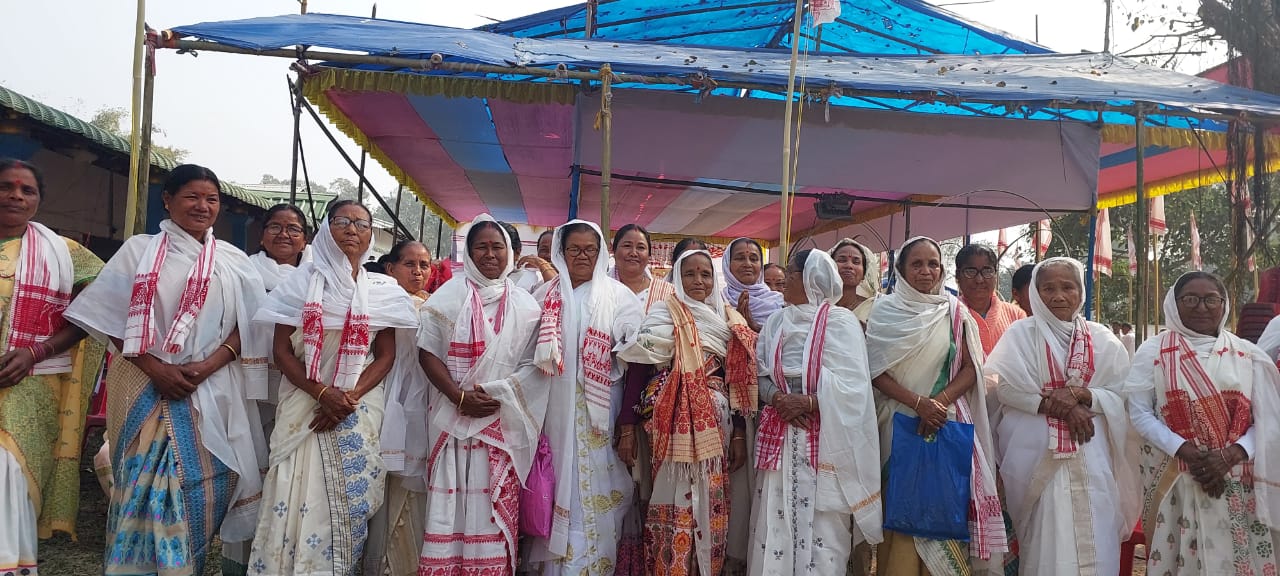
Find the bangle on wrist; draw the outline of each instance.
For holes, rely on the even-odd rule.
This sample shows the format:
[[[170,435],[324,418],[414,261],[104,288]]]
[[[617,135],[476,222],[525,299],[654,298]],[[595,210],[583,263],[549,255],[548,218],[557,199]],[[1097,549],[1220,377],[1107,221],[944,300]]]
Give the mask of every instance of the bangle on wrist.
[[[239,353],[230,345],[225,343],[220,346],[230,352],[233,356],[233,361],[236,361],[240,359]]]
[[[950,406],[951,402],[945,390],[943,390],[938,394],[942,397],[944,406]]]
[[[922,399],[922,396],[917,394],[914,409],[915,412],[919,413],[919,409],[920,403]]]
[[[462,391],[459,400],[457,404],[457,408],[460,410],[465,399],[465,391]]]
[[[325,393],[326,391],[327,393],[328,387],[326,386],[322,386],[320,391],[316,396],[315,398],[318,403],[321,399]]]

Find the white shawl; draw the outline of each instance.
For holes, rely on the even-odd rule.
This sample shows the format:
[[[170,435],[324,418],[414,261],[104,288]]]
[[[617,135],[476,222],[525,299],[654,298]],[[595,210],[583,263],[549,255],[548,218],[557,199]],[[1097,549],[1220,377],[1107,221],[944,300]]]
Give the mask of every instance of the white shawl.
[[[1218,337],[1204,335],[1187,328],[1181,320],[1173,288],[1169,289],[1162,304],[1167,331],[1143,342],[1136,353],[1127,383],[1131,395],[1154,395],[1157,415],[1164,404],[1165,385],[1157,367],[1165,332],[1173,332],[1185,337],[1218,391],[1239,390],[1251,399],[1253,419],[1252,435],[1254,472],[1254,493],[1259,521],[1273,530],[1280,530],[1280,374],[1277,370],[1275,359],[1253,344],[1226,330],[1227,315],[1224,311]],[[1224,310],[1231,310],[1229,298],[1223,305]],[[1218,354],[1222,349],[1237,353]],[[1160,424],[1168,428],[1161,419]]]
[[[246,255],[232,244],[208,238],[217,243],[208,295],[178,352],[172,354],[157,344],[146,352],[164,362],[176,365],[202,360],[217,352],[230,333],[239,327],[241,343],[240,359],[209,375],[189,398],[199,415],[199,433],[205,448],[239,476],[231,502],[239,502],[261,493],[260,469],[265,467],[266,445],[254,400],[266,397],[266,358],[269,345],[260,331],[252,329],[251,315],[266,294]],[[156,236],[139,235],[129,238],[91,284],[86,287],[67,310],[66,318],[103,342],[125,338],[129,303],[138,269],[150,265],[146,256]],[[167,219],[160,226],[168,236],[167,253],[159,275],[153,313],[158,334],[167,334],[190,273],[204,245]],[[225,518],[221,531],[224,541],[235,542],[251,539],[256,525],[256,508],[244,505]]]
[[[1136,461],[1126,406],[1127,392],[1124,381],[1129,369],[1128,354],[1117,337],[1107,327],[1082,319],[1083,297],[1073,322],[1062,321],[1056,318],[1035,289],[1037,276],[1045,267],[1066,265],[1071,267],[1082,289],[1084,285],[1084,269],[1076,260],[1053,257],[1038,264],[1033,273],[1030,296],[1034,316],[1013,323],[998,342],[982,368],[986,379],[995,384],[1001,410],[1016,409],[1031,414],[1037,413],[1043,387],[1050,377],[1046,351],[1047,346],[1062,370],[1067,370],[1069,348],[1077,326],[1090,331],[1093,345],[1093,375],[1087,386],[1093,398],[1093,411],[1100,414],[1105,422],[1117,493],[1113,495],[1120,506],[1115,512],[1121,519],[1115,524],[1121,527],[1120,542],[1127,538],[1138,518],[1141,506],[1136,471],[1125,463]],[[1036,469],[1053,466],[1029,481],[1047,483],[1064,460],[1046,451]],[[1029,504],[1040,497],[1038,493],[1028,495],[1028,502],[1008,502],[1009,508],[1014,514],[1029,515],[1035,509]],[[1079,451],[1061,456],[1068,458],[1083,458],[1083,454]],[[1027,525],[1028,519],[1019,517],[1016,525]]]
[[[433,387],[430,392],[430,424],[433,432],[460,440],[475,438],[497,420],[502,431],[501,442],[486,434],[481,438],[504,452],[511,458],[520,482],[524,483],[536,453],[549,391],[533,373],[538,372],[529,363],[540,316],[538,304],[530,294],[514,285],[508,276],[512,269],[511,252],[498,278],[490,280],[480,272],[471,258],[469,250],[463,250],[464,274],[448,281],[423,305],[417,345],[447,365],[457,386],[464,392],[478,386],[502,405],[498,412],[485,418],[473,418],[462,415],[446,397]],[[474,299],[485,311],[503,306],[492,315],[502,323],[497,330],[479,317],[483,332],[478,340],[472,336]],[[462,361],[452,361],[449,354],[451,348],[459,345],[468,346],[484,345],[483,354],[467,369]],[[481,214],[471,224],[493,220],[488,214]],[[433,446],[438,438],[430,438]]]
[[[813,362],[821,362],[817,390],[820,419],[818,447],[816,510],[852,514],[859,538],[874,544],[883,541],[880,465],[878,437],[866,347],[860,322],[853,313],[834,304],[842,295],[842,283],[833,261],[825,252],[814,250],[809,253],[803,273],[807,304],[786,306],[773,315],[761,331],[757,347],[761,375],[775,374],[775,351],[782,345],[782,374],[788,378],[807,378],[808,368]],[[816,316],[822,303],[830,303],[821,358],[810,358]],[[804,348],[795,349],[801,341]]]
[[[313,261],[305,263],[272,291],[254,317],[255,322],[265,325],[279,324],[303,328],[304,309],[310,303],[320,303],[320,320],[325,331],[342,331],[349,314],[367,316],[370,344],[374,333],[383,328],[415,328],[417,315],[408,294],[394,283],[374,283],[363,267],[358,267],[353,280],[351,262],[338,246],[326,221],[320,228],[313,242]],[[339,361],[336,375],[319,374],[317,380],[344,390],[353,389],[363,368],[363,355],[358,361],[348,362]],[[309,372],[317,370],[319,365],[308,344],[303,360]]]
[[[250,256],[250,260],[253,264],[262,278],[265,289],[269,292],[273,290],[298,268],[290,264],[280,264],[268,255],[265,250],[261,250]],[[307,245],[301,254],[300,265],[312,261],[311,245]]]
[[[19,255],[14,275],[14,287],[8,310],[5,350],[11,351],[20,346],[29,346],[46,341],[64,326],[65,311],[74,290],[74,265],[66,240],[42,224],[31,221],[20,242]],[[72,371],[71,349],[43,360],[32,367],[31,374],[54,374]],[[45,330],[26,330],[36,326]],[[21,322],[14,322],[24,315]]]

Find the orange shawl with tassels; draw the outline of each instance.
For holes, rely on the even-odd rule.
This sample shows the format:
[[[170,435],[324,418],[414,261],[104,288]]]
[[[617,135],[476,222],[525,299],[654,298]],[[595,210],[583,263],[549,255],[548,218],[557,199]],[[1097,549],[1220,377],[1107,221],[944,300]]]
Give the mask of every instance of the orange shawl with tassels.
[[[709,381],[708,367],[718,363],[705,363],[701,340],[691,310],[673,294],[665,300],[673,318],[675,344],[670,374],[662,385],[656,401],[653,415],[645,427],[651,438],[653,469],[655,474],[667,461],[688,467],[693,474],[698,466],[719,461],[725,454],[725,444]],[[757,335],[747,327],[745,320],[736,311],[726,307],[731,334],[726,358],[724,380],[730,408],[734,413],[748,416],[754,413],[757,405],[758,387],[755,351]]]

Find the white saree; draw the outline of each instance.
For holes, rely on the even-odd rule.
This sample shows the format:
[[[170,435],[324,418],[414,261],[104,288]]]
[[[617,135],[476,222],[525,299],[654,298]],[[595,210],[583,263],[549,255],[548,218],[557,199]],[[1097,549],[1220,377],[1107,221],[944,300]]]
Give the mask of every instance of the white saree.
[[[532,377],[531,356],[541,312],[534,298],[507,278],[512,265],[510,255],[499,277],[493,280],[482,275],[466,250],[463,254],[465,274],[449,280],[425,303],[416,345],[444,363],[456,385],[464,392],[479,388],[502,405],[496,413],[484,418],[464,417],[450,400],[434,388],[430,391],[431,446],[427,480],[429,495],[418,572],[422,576],[463,576],[473,574],[513,574],[516,566],[520,487],[525,481],[537,449],[547,395],[543,378]],[[488,215],[481,215],[471,223],[493,221]]]
[[[592,279],[573,288],[563,250],[564,226],[558,228],[553,240],[553,262],[560,275],[540,288],[535,297],[544,303],[544,314],[534,360],[549,380],[550,396],[543,430],[550,443],[557,480],[551,538],[527,539],[534,571],[544,574],[603,575],[612,574],[617,562],[617,546],[625,512],[630,507],[634,491],[633,482],[613,447],[613,426],[621,406],[623,363],[613,358],[612,349],[630,341],[641,324],[643,305],[629,288],[607,276],[607,252],[598,253]],[[560,335],[546,342],[542,336],[549,333],[546,310],[548,293],[557,284],[560,290]],[[584,224],[593,229],[603,249],[604,239],[595,223],[573,221],[565,225]],[[590,339],[591,350],[583,349],[584,338]],[[607,381],[608,390],[601,390],[601,380]]]
[[[757,346],[762,400],[768,405],[775,390],[817,395],[818,415],[809,421],[817,427],[817,433],[781,422],[781,437],[770,435],[771,406],[762,413],[755,455],[756,475],[748,572],[753,575],[810,574],[843,574],[854,546],[862,542],[877,544],[883,539],[880,462],[870,376],[861,324],[852,311],[833,305],[842,293],[842,283],[828,254],[815,250],[810,252],[803,272],[808,303],[786,307],[773,314],[763,328]],[[776,468],[767,464],[776,459]],[[813,460],[815,441],[817,462]]]
[[[1106,326],[1082,320],[1067,322],[1056,319],[1038,294],[1033,273],[1031,299],[1034,317],[1014,322],[1005,333],[984,365],[984,376],[997,389],[996,451],[1008,506],[1019,540],[1019,571],[1026,575],[1112,575],[1119,571],[1121,542],[1129,536],[1137,519],[1139,506],[1136,476],[1128,464],[1135,459],[1125,404],[1125,378],[1129,369],[1128,354],[1119,340]],[[1052,374],[1070,370],[1068,358],[1077,329],[1087,330],[1092,347],[1087,362],[1092,375],[1083,382],[1091,394],[1095,433],[1091,440],[1070,450],[1055,450],[1048,416],[1036,413]],[[1070,265],[1083,289],[1083,268],[1073,260],[1056,258],[1042,262],[1036,269],[1037,274],[1047,266]],[[1047,354],[1052,354],[1055,364],[1051,370]]]
[[[318,433],[309,428],[318,404],[309,394],[282,377],[280,385],[277,421],[271,440],[270,464],[263,492],[263,504],[249,561],[249,573],[282,576],[347,576],[355,573],[365,546],[369,519],[381,507],[386,471],[381,458],[379,440],[385,403],[382,383],[360,398],[355,411],[332,430]],[[416,316],[407,294],[397,286],[374,284],[362,268],[353,280],[351,265],[324,224],[314,242],[315,257],[273,290],[254,319],[257,323],[298,327],[292,338],[294,354],[327,385],[347,391],[354,388],[359,373],[372,356],[344,365],[350,334],[344,334],[347,320],[366,314],[369,345],[378,330],[416,327]],[[303,333],[303,308],[310,315],[316,303],[323,327],[317,355],[312,355]],[[312,365],[312,358],[319,358],[319,367]],[[320,302],[308,302],[317,295]]]

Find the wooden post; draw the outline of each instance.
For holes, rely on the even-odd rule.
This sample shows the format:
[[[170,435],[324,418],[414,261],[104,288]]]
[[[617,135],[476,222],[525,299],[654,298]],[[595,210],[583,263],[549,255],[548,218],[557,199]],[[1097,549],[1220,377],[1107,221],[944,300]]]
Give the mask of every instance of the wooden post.
[[[131,124],[130,153],[131,162],[122,233],[122,238],[126,239],[134,234],[136,217],[139,211],[138,200],[140,193],[138,186],[139,176],[137,172],[138,166],[137,160],[141,151],[141,121],[143,103],[145,55],[146,48],[145,13],[145,0],[137,0],[136,11],[135,41],[133,65],[133,84],[130,120]]]
[[[154,55],[150,52],[145,59],[143,81],[143,92],[142,113],[139,125],[140,140],[138,153],[134,158],[132,170],[136,170],[135,175],[136,194],[135,203],[136,210],[132,223],[125,226],[130,235],[146,233],[146,206],[149,196],[152,141],[154,82]]]
[[[611,237],[610,216],[610,204],[612,157],[612,129],[611,106],[612,93],[611,89],[612,77],[611,64],[605,63],[600,70],[601,92],[601,121],[602,141],[601,164],[601,213],[600,224],[606,245]]]
[[[804,10],[804,0],[796,0],[793,16],[793,26],[791,38],[791,56],[787,88],[785,94],[784,136],[782,162],[783,171],[780,194],[780,222],[778,246],[779,250],[779,263],[785,268],[789,259],[790,213],[790,197],[793,184],[791,176],[792,164],[792,123],[794,104],[795,79],[797,74],[799,39]]]
[[[1148,264],[1147,260],[1149,224],[1149,208],[1145,180],[1145,148],[1146,142],[1144,109],[1140,107],[1135,114],[1136,174],[1136,198],[1137,214],[1135,247],[1137,262],[1137,297],[1135,304],[1138,311],[1136,323],[1135,345],[1139,345],[1146,339],[1149,319],[1148,310],[1151,292],[1148,283]]]

